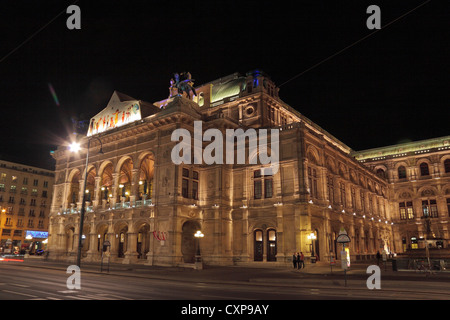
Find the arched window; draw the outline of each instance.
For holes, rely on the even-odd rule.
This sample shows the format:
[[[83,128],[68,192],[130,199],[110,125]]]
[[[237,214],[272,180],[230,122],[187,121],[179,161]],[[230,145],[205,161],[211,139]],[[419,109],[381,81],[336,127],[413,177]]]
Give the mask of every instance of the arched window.
[[[445,173],[450,173],[450,159],[446,159],[444,162],[444,165]]]
[[[400,166],[398,169],[398,178],[401,179],[406,179],[406,168],[404,166]]]
[[[420,165],[420,170],[421,176],[428,176],[429,174],[429,168],[427,163],[423,162]]]
[[[385,178],[385,172],[382,168],[378,168],[376,172],[377,176],[384,178]]]

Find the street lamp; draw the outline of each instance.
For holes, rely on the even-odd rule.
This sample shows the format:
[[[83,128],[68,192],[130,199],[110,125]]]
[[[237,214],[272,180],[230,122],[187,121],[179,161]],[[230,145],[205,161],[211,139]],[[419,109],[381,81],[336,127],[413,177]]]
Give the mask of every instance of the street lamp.
[[[88,139],[86,158],[85,172],[84,179],[82,194],[82,203],[80,215],[79,231],[78,242],[77,261],[77,265],[80,269],[81,261],[82,242],[83,236],[83,227],[85,210],[86,190],[88,171],[89,154],[89,150],[91,139]],[[70,145],[69,150],[72,152],[79,152],[81,149],[80,143],[74,142]],[[91,137],[96,139],[100,142],[100,147],[99,154],[103,154],[102,148],[102,144],[101,140],[97,137]]]
[[[196,250],[195,263],[196,269],[202,269],[202,262],[200,248],[200,244],[199,240],[204,237],[204,235],[199,229],[194,235],[194,236],[196,239]]]
[[[311,239],[311,262],[314,263],[315,263],[314,245],[314,243],[315,239],[316,241],[316,236],[314,232],[311,232],[307,237],[310,241]]]

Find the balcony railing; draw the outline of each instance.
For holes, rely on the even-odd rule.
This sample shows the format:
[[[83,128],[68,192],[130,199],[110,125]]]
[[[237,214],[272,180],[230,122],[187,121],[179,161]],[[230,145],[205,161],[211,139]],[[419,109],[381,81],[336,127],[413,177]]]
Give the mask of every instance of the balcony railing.
[[[129,202],[120,202],[113,205],[112,204],[108,205],[104,208],[100,205],[95,208],[93,207],[95,206],[87,206],[86,208],[86,212],[102,211],[107,210],[111,210],[126,209],[142,207],[153,206],[152,201],[151,199],[147,199],[145,200],[138,200],[133,202],[127,201]],[[58,213],[63,215],[70,214],[77,214],[81,212],[81,208],[77,208],[73,207],[74,208],[70,208]]]

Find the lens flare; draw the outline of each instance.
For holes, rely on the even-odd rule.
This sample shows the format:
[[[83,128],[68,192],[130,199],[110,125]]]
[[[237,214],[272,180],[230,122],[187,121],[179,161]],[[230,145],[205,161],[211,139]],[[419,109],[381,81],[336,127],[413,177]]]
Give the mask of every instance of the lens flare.
[[[51,83],[48,83],[48,86],[51,94],[55,102],[55,103],[58,107],[60,106],[58,98],[53,87]]]

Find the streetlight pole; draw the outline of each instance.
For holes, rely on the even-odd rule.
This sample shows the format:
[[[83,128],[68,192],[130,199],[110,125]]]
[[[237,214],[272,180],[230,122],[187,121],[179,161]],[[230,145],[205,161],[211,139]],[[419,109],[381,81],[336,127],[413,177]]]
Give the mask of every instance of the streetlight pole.
[[[82,193],[82,202],[80,214],[79,233],[78,242],[77,261],[77,265],[80,269],[81,263],[82,240],[84,222],[85,208],[86,189],[88,172],[89,154],[89,150],[91,139],[88,139],[86,158],[84,179]],[[100,147],[99,154],[103,154],[101,140],[97,137],[92,137],[97,139],[100,143]],[[72,146],[72,150],[80,149],[78,145],[75,149]]]
[[[196,269],[202,269],[202,263],[200,247],[200,243],[199,239],[204,237],[204,235],[199,229],[194,235],[194,236],[196,239],[196,248],[195,263]]]
[[[306,237],[311,240],[311,262],[313,263],[317,262],[315,260],[314,243],[316,238],[316,236],[314,232],[312,232]]]

